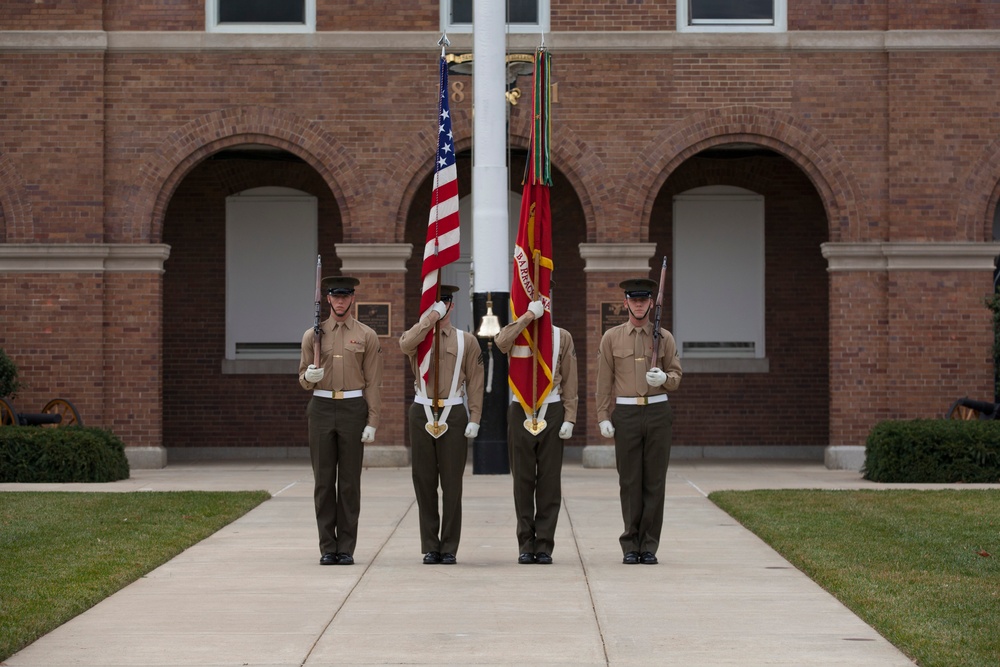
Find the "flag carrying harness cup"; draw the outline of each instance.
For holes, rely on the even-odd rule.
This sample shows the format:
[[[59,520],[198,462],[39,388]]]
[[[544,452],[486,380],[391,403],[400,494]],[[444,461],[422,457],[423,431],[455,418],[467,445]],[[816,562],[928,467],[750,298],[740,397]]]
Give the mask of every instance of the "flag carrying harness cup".
[[[441,47],[439,66],[439,79],[435,166],[432,189],[432,199],[422,269],[421,317],[426,316],[436,302],[441,301],[441,268],[459,258],[459,221],[457,179],[448,94],[448,76],[445,49],[451,44],[446,35],[442,35],[438,43]],[[418,402],[423,403],[428,420],[425,429],[436,439],[447,431],[446,419],[451,405],[442,405],[438,399],[440,386],[440,319],[418,346],[417,354],[418,366],[415,387]],[[460,352],[446,403],[454,403],[460,371],[463,340],[459,332]],[[433,364],[432,400],[428,398],[427,379]]]
[[[523,315],[531,301],[541,301],[544,307],[542,316],[519,334],[515,349],[531,351],[527,354],[516,353],[511,356],[508,379],[512,392],[525,411],[524,428],[536,436],[545,429],[544,405],[554,400],[553,371],[555,362],[553,342],[556,336],[551,317],[551,292],[550,279],[552,270],[551,213],[549,203],[549,188],[551,184],[550,136],[551,132],[550,95],[551,56],[543,45],[536,50],[532,107],[532,123],[526,164],[518,232],[513,261],[513,277],[511,291],[511,313],[516,318]]]

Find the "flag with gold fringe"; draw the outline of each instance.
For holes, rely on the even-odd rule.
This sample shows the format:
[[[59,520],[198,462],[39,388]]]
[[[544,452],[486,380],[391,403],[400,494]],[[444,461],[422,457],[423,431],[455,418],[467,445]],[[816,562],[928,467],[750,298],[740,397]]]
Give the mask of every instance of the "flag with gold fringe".
[[[551,316],[551,298],[552,247],[550,197],[551,175],[550,150],[550,88],[551,56],[543,47],[536,51],[533,99],[533,121],[529,141],[529,150],[513,260],[513,276],[510,300],[511,314],[515,319],[524,314],[530,301],[541,300],[545,307],[542,319],[534,320],[518,337],[510,353],[508,380],[510,388],[524,408],[527,415],[534,415],[552,390],[553,361],[553,326]]]

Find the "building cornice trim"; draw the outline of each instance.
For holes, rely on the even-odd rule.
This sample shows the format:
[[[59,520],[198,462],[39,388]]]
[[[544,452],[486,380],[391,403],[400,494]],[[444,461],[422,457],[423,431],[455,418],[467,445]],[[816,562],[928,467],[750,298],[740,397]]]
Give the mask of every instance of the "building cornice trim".
[[[855,271],[878,271],[932,270],[977,271],[993,270],[996,257],[1000,254],[1000,243],[977,243],[965,242],[949,243],[927,242],[876,242],[872,243],[824,243],[821,247],[823,257],[828,260],[828,272]]]
[[[412,254],[413,244],[335,243],[336,252],[342,263],[341,272],[348,275],[358,272],[370,273],[374,272],[383,273],[406,273],[406,263]]]
[[[546,35],[547,47],[554,52],[610,52],[733,51],[849,51],[872,52],[943,51],[1000,51],[1000,30],[840,31],[796,31],[772,33],[685,33],[670,31],[621,31],[551,32]],[[244,50],[283,51],[392,52],[435,52],[439,33],[400,31],[373,32],[357,31],[257,34],[181,31],[0,31],[0,51],[92,52],[187,52]],[[508,50],[531,52],[537,47],[538,36],[534,34],[510,34]],[[454,52],[472,51],[472,34],[457,34],[450,37]]]
[[[632,272],[639,271],[647,274],[650,269],[650,260],[654,255],[656,248],[656,243],[580,243],[579,248],[581,258],[585,260],[584,272]]]
[[[147,273],[164,273],[164,263],[169,256],[170,246],[165,244],[136,245],[132,244],[0,244],[0,273],[62,273],[66,272],[95,273],[107,272],[124,273],[136,272]]]

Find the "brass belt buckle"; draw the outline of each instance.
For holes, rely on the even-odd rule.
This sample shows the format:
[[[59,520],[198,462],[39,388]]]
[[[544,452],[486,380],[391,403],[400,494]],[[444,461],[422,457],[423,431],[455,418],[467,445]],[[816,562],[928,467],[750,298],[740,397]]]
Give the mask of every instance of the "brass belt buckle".
[[[336,390],[332,392],[332,398],[335,399],[343,399],[344,397],[344,392],[342,391]]]
[[[445,405],[445,399],[439,399],[441,398],[432,400],[432,406],[435,407],[444,407]]]
[[[649,401],[648,397],[644,396],[639,396],[641,397],[637,397],[637,405],[641,405],[643,406],[648,405]]]

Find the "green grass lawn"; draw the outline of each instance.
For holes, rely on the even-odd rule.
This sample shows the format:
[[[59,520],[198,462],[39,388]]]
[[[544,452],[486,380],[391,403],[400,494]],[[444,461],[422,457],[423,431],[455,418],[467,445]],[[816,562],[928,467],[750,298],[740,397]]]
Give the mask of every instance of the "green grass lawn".
[[[708,497],[857,614],[922,667],[1000,665],[1000,489],[923,491],[895,490],[824,491],[802,490],[715,492]]]
[[[0,493],[0,657],[1,661],[228,524],[271,497],[266,491],[246,492],[153,492],[107,493],[17,492]]]

